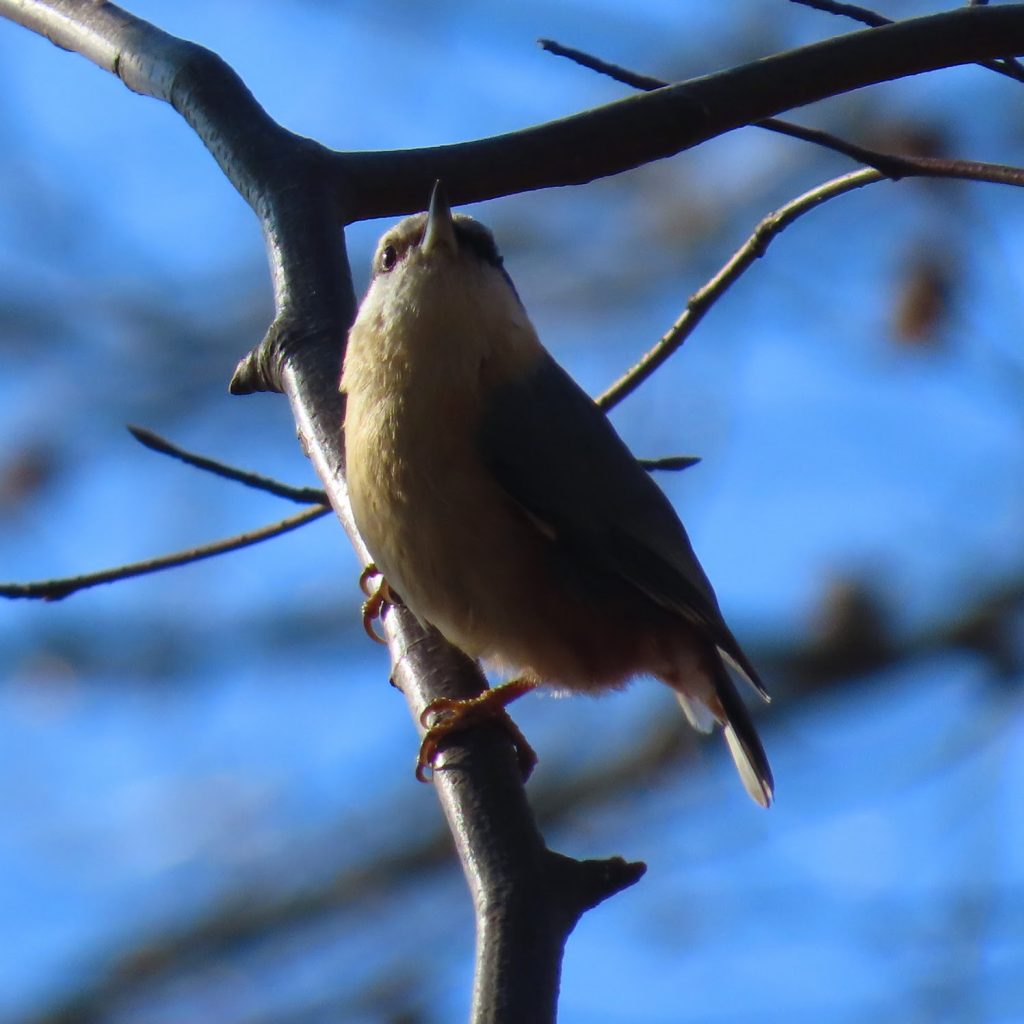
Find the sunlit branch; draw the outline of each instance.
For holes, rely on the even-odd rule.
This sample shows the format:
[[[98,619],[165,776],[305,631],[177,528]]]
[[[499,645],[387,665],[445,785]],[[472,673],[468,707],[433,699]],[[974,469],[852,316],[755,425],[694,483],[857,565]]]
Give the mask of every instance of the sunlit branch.
[[[327,506],[316,506],[271,525],[252,531],[239,534],[225,540],[148,560],[123,565],[94,573],[44,581],[25,583],[0,583],[0,597],[56,601],[82,590],[97,586],[153,573],[203,560],[254,545],[286,533],[324,516],[332,510]]]
[[[174,37],[101,0],[0,0],[0,12],[112,71],[131,89],[169,102],[191,126],[261,221],[274,290],[275,318],[261,343],[240,363],[231,381],[232,394],[278,389],[289,399],[299,438],[360,558],[369,558],[353,519],[344,476],[343,403],[338,387],[342,350],[357,305],[340,222],[375,215],[373,204],[381,200],[395,213],[405,203],[421,205],[429,189],[415,187],[423,171],[436,178],[429,158],[407,151],[367,158],[365,154],[333,154],[314,141],[288,133],[268,117],[237,74],[217,54]],[[574,861],[550,850],[537,828],[510,742],[489,730],[470,730],[451,741],[444,771],[435,773],[434,786],[475,900],[478,948],[470,1019],[481,1024],[526,1020],[539,1024],[555,1020],[563,949],[581,914],[636,882],[644,868],[614,857],[601,861]],[[487,686],[480,667],[428,630],[403,607],[391,606],[383,621],[392,657],[392,678],[417,723],[424,708],[439,697],[471,698]],[[483,152],[497,159],[498,179],[514,166],[523,137],[517,135]],[[453,186],[471,179],[495,189],[495,180],[461,159]],[[504,194],[518,190],[516,181],[529,183],[538,166],[526,161],[501,188]],[[547,145],[550,163],[564,162],[567,150],[557,125]],[[628,109],[615,115],[625,123],[633,114]],[[1024,50],[1024,14],[1019,19]]]

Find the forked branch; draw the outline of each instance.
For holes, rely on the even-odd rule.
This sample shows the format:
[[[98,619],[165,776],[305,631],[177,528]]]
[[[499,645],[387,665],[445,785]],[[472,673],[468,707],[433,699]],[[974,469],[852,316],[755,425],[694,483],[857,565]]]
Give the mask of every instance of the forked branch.
[[[435,178],[442,177],[454,202],[464,203],[533,189],[585,182],[663,158],[725,132],[816,100],[900,76],[1024,52],[1024,6],[976,7],[853,34],[507,135],[453,146],[385,153],[338,153],[285,131],[265,113],[230,66],[210,51],[170,36],[109,3],[86,0],[0,0],[0,13],[89,58],[121,78],[130,89],[170,102],[189,123],[262,222],[275,291],[276,317],[263,341],[238,365],[232,391],[282,390],[289,399],[302,443],[360,556],[368,557],[352,522],[343,475],[342,408],[337,386],[343,343],[356,306],[340,223],[420,210]],[[434,781],[475,899],[478,918],[478,960],[472,1019],[476,1022],[553,1022],[562,945],[583,911],[634,882],[643,869],[615,858],[595,864],[567,860],[547,850],[533,822],[510,744],[481,730],[455,742]],[[415,719],[436,697],[470,697],[485,685],[478,669],[398,607],[384,616],[397,681]]]

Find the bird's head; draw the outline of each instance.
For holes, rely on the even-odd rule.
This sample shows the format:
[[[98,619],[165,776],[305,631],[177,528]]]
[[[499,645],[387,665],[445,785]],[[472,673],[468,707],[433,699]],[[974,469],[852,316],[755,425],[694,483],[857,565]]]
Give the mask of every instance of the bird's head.
[[[374,253],[371,282],[350,335],[346,387],[362,374],[376,373],[371,361],[389,375],[388,388],[434,386],[445,389],[459,381],[478,389],[484,381],[517,375],[540,358],[541,347],[506,270],[491,231],[473,218],[452,212],[442,184],[435,184],[427,211],[404,219],[384,234]]]
[[[372,273],[374,283],[386,277],[405,278],[464,271],[497,272],[512,286],[503,267],[503,261],[493,236],[487,227],[469,216],[452,212],[442,183],[438,180],[433,189],[428,210],[404,219],[384,234],[378,244],[373,258]]]

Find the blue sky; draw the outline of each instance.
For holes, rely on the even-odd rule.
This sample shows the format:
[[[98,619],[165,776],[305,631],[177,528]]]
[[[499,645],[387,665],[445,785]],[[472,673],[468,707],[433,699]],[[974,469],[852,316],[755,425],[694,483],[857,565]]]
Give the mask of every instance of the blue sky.
[[[124,954],[233,900],[282,900],[438,828],[433,794],[411,780],[415,735],[381,654],[357,626],[357,566],[338,527],[325,520],[273,543],[214,562],[94,591],[52,605],[0,604],[0,982],[2,1018],[26,1022],[100,976]],[[702,466],[661,482],[681,511],[734,630],[753,652],[812,641],[829,588],[852,579],[875,592],[898,640],[942,627],[1024,570],[1021,313],[1021,195],[1007,188],[909,183],[876,185],[824,207],[784,235],[657,378],[613,414],[637,454],[700,453]],[[789,680],[770,680],[780,699],[759,720],[778,780],[779,804],[767,815],[748,804],[718,743],[678,768],[552,822],[551,845],[579,857],[617,853],[649,862],[644,882],[586,917],[568,947],[561,1020],[577,1022],[1015,1020],[1024,1015],[1021,823],[1016,781],[1024,769],[1019,669],[1002,679],[980,655],[944,648],[865,679],[798,699]],[[268,323],[271,295],[258,224],[175,113],[20,28],[0,21],[0,472],[25,452],[43,453],[49,474],[36,490],[0,507],[0,578],[20,580],[80,572],[206,541],[288,515],[292,509],[142,451],[123,429],[136,421],[202,452],[298,483],[312,482],[283,399],[226,395],[231,369]],[[546,35],[665,78],[697,74],[846,29],[841,22],[774,0],[730,4],[453,4],[288,2],[236,5],[132,4],[131,10],[223,54],[283,125],[342,149],[440,144],[514,129],[618,98],[624,89],[540,52],[533,40]],[[600,391],[668,326],[687,298],[771,208],[848,167],[845,161],[751,129],[612,181],[500,200],[470,210],[493,226],[521,295],[548,346],[589,390]],[[356,992],[381,974],[443,1020],[465,1015],[472,944],[468,902],[455,871],[435,870],[209,954],[110,999],[103,1020],[221,1020],[360,1019]],[[1022,164],[1018,85],[969,67],[844,97],[794,116],[868,141],[936,128],[955,155]],[[650,683],[599,701],[526,698],[515,714],[541,753],[536,790],[597,766],[655,732],[674,702]],[[891,312],[907,268],[923,252],[948,266],[952,301],[935,335],[917,347],[899,341]],[[359,287],[382,222],[354,226],[347,236]],[[1020,654],[1019,611],[1005,643]],[[923,12],[939,5],[901,3],[889,13]]]

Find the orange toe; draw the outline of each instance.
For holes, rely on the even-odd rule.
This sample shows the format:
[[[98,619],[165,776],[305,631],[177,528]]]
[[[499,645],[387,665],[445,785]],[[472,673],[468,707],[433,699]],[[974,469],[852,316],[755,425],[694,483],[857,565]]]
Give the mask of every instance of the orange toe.
[[[538,684],[523,680],[516,680],[485,691],[477,697],[461,700],[449,698],[440,698],[430,703],[420,714],[420,722],[427,730],[419,748],[415,777],[422,782],[428,781],[441,745],[447,737],[481,724],[498,723],[509,735],[515,748],[522,776],[527,780],[539,758],[506,709],[507,704],[533,689]]]

